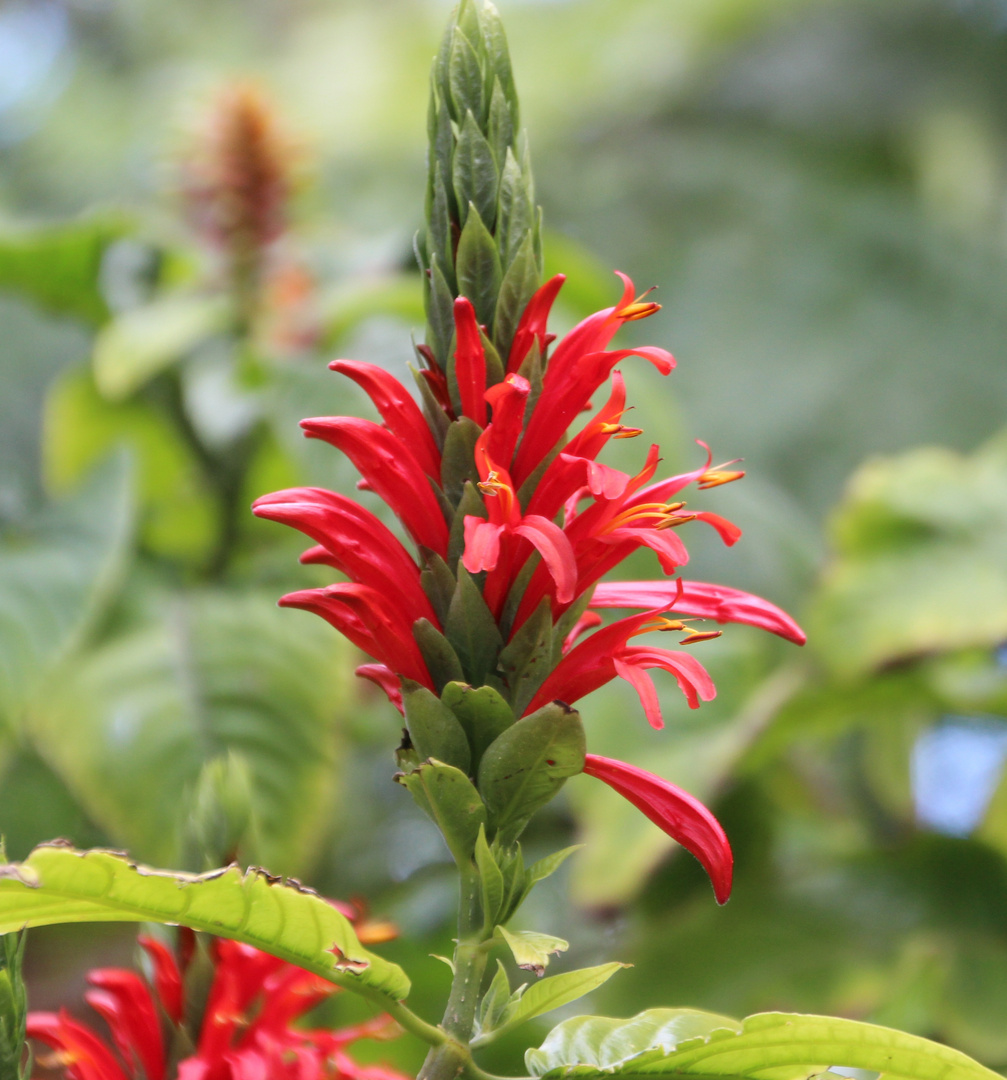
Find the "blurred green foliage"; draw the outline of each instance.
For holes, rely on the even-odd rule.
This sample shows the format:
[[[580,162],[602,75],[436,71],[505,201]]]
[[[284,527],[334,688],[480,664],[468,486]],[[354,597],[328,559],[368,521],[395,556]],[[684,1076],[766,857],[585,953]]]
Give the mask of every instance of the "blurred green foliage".
[[[804,653],[741,627],[702,647],[720,696],[690,715],[669,682],[660,686],[669,730],[649,730],[628,687],[613,685],[582,704],[590,751],[643,763],[716,806],[736,849],[739,881],[729,906],[715,909],[702,873],[644,818],[584,778],[527,839],[531,851],[581,841],[587,845],[530,901],[525,927],[572,941],[555,970],[618,959],[635,963],[594,995],[594,1008],[618,1017],[666,1003],[737,1015],[769,1009],[834,1012],[945,1040],[998,1068],[1007,1067],[1007,793],[999,758],[968,826],[938,829],[920,778],[920,738],[950,720],[1007,726],[1007,455],[1007,319],[1007,9],[1000,0],[516,0],[502,4],[546,222],[545,271],[569,274],[558,317],[566,326],[616,295],[613,266],[660,290],[663,314],[633,334],[673,349],[680,365],[670,380],[627,367],[633,422],[663,444],[668,467],[698,460],[697,436],[720,458],[745,455],[746,480],[703,499],[746,529],[734,550],[693,534],[689,576],[753,590],[789,607],[810,632]],[[56,833],[168,865],[190,860],[193,830],[227,847],[240,818],[238,851],[341,897],[363,891],[405,931],[385,952],[411,972],[419,1012],[443,995],[452,893],[446,849],[390,778],[397,717],[351,675],[353,652],[315,619],[271,607],[281,591],[330,580],[320,567],[298,567],[296,540],[246,513],[255,494],[299,483],[353,490],[353,469],[299,437],[301,416],[370,411],[359,392],[324,369],[334,352],[404,370],[424,310],[409,244],[422,216],[427,72],[448,4],[430,1],[45,0],[30,34],[0,9],[0,36],[35,64],[18,94],[1,99],[0,246],[0,825],[13,858]],[[178,177],[196,118],[213,109],[213,89],[239,75],[260,78],[298,144],[299,178],[256,325],[243,322],[213,246],[182,222]],[[515,1068],[527,1039],[505,1037],[486,1052],[487,1068]],[[373,1053],[415,1065],[411,1047],[386,1044]],[[639,446],[615,444],[611,463],[629,467]],[[349,1022],[360,1007],[345,995],[328,1006]]]

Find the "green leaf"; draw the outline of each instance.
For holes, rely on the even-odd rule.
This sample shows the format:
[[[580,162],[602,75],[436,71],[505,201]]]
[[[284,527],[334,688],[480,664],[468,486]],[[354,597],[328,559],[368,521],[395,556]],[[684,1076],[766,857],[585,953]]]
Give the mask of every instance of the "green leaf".
[[[498,958],[497,963],[497,970],[480,1004],[475,1031],[475,1039],[494,1030],[502,1017],[511,996],[510,985],[506,970],[502,962]]]
[[[195,456],[178,431],[152,405],[138,399],[113,404],[99,394],[89,371],[71,368],[53,382],[46,401],[44,424],[43,461],[47,484],[54,493],[63,493],[75,487],[93,468],[119,448],[126,447],[135,456],[142,543],[158,556],[202,562],[217,535],[217,511]]]
[[[459,295],[467,297],[473,303],[478,321],[487,326],[492,326],[502,275],[501,260],[495,242],[474,205],[469,204],[468,214],[458,242],[455,265]]]
[[[16,292],[29,298],[51,313],[75,316],[93,325],[101,325],[108,317],[108,309],[100,287],[101,265],[106,249],[128,231],[128,222],[108,217],[97,218],[0,236],[0,289]]]
[[[421,764],[413,773],[396,775],[396,780],[409,790],[417,804],[439,828],[451,852],[459,866],[466,865],[472,857],[478,836],[486,821],[486,810],[477,790],[465,774],[452,766],[436,761]]]
[[[1007,638],[1007,436],[1000,436],[971,456],[940,448],[923,448],[895,457],[870,461],[855,474],[834,516],[833,539],[838,552],[828,568],[808,626],[810,640],[832,668],[845,676],[864,672],[906,657],[969,646],[993,646]]]
[[[474,850],[476,866],[479,874],[484,922],[484,929],[488,932],[500,915],[504,899],[505,884],[503,875],[486,840],[485,828],[481,826]]]
[[[584,845],[577,844],[560,850],[535,862],[528,868],[527,873],[530,887],[547,878],[557,871],[569,856],[581,849]]]
[[[510,693],[510,700],[515,714],[520,716],[550,672],[553,637],[552,611],[550,601],[546,596],[539,604],[533,613],[522,625],[501,652],[498,661],[499,668],[504,674]]]
[[[496,219],[497,223],[496,235],[502,266],[509,267],[516,258],[527,237],[533,235],[535,222],[535,206],[529,178],[524,173],[512,149],[508,148],[501,172],[499,187],[499,202]]]
[[[494,688],[487,686],[476,688],[462,682],[451,682],[446,685],[442,694],[442,700],[457,716],[467,734],[473,757],[473,762],[477,768],[486,749],[504,731],[515,722],[515,716],[504,698]]]
[[[925,1039],[887,1028],[846,1019],[798,1014],[764,1013],[749,1017],[740,1025],[724,1018],[698,1016],[685,1020],[681,1034],[660,1029],[665,1044],[654,1045],[646,1026],[624,1038],[619,1026],[628,1022],[576,1017],[552,1032],[541,1049],[526,1052],[527,1068],[536,1076],[683,1076],[749,1080],[800,1080],[833,1067],[876,1071],[888,1080],[991,1080],[998,1075],[957,1051]],[[691,1024],[698,1028],[711,1023],[706,1031],[690,1031]]]
[[[528,1020],[577,1000],[601,986],[617,972],[629,965],[617,962],[572,971],[542,979],[533,983],[527,990],[515,992],[497,1027],[490,1037],[494,1039]],[[473,1039],[473,1046],[488,1042],[491,1038]],[[527,1051],[530,1055],[538,1051]]]
[[[428,689],[406,679],[403,694],[403,701],[409,733],[415,748],[422,759],[435,758],[459,769],[464,773],[468,772],[471,759],[471,754],[465,731],[452,710]]]
[[[180,831],[186,829],[200,775],[207,763],[236,752],[248,766],[262,861],[281,873],[301,873],[317,851],[335,792],[337,723],[352,700],[347,691],[349,668],[346,643],[306,616],[276,612],[274,595],[230,595],[210,591],[166,597],[158,593],[141,598],[153,613],[148,620],[92,650],[65,668],[61,678],[32,709],[30,733],[87,812],[113,839],[146,861],[178,865]]]
[[[461,663],[456,652],[441,632],[437,630],[429,620],[422,618],[414,623],[413,634],[435,686],[439,692],[449,681],[463,681],[465,676]]]
[[[487,511],[484,503],[475,484],[471,482],[467,482],[451,523],[448,550],[448,567],[457,570],[458,562],[464,550],[464,517],[469,516],[486,517]]]
[[[486,55],[488,69],[492,74],[494,83],[501,85],[511,113],[513,126],[517,128],[519,120],[518,104],[507,41],[502,21],[494,5],[486,0],[480,13],[480,21],[482,32],[482,46]]]
[[[454,296],[443,271],[438,257],[432,252],[427,282],[428,286],[425,292],[426,312],[429,332],[428,342],[442,366],[446,364],[454,329],[453,304]]]
[[[656,1049],[665,1054],[674,1051],[681,1043],[698,1038],[705,1038],[715,1031],[740,1032],[742,1023],[725,1016],[692,1009],[654,1008],[627,1020],[590,1016],[574,1017],[560,1024],[551,1031],[540,1048],[526,1050],[526,1065],[534,1077],[565,1066],[593,1066],[596,1070],[615,1069],[622,1063],[647,1050]]]
[[[456,28],[452,36],[448,65],[448,77],[453,116],[459,125],[469,110],[480,120],[484,115],[484,81],[478,56],[473,44],[460,28]]]
[[[497,659],[503,644],[498,627],[477,586],[464,566],[459,563],[457,570],[458,583],[444,625],[444,633],[459,657],[466,676],[464,680],[475,686],[481,686],[496,667]]]
[[[95,339],[92,360],[95,382],[101,394],[113,401],[126,398],[160,372],[181,360],[197,346],[226,328],[230,314],[229,305],[224,297],[176,293],[169,293],[113,318],[102,327]]]
[[[556,794],[567,778],[584,770],[585,738],[579,712],[559,703],[550,703],[514,724],[495,740],[483,756],[478,775],[478,785],[490,814],[491,826],[503,846],[515,841],[531,816]]]
[[[495,76],[493,81],[487,129],[489,142],[498,168],[505,162],[508,148],[513,145],[515,134],[515,119],[499,78]]]
[[[422,555],[423,568],[420,574],[421,584],[442,625],[446,618],[456,587],[456,580],[444,560],[434,552],[424,548]]]
[[[508,355],[518,323],[527,305],[539,284],[539,273],[534,251],[532,236],[528,233],[506,271],[501,283],[495,315],[493,330],[493,340],[498,350],[504,355]]]
[[[478,472],[474,459],[475,444],[482,432],[478,424],[470,418],[464,416],[450,424],[446,435],[442,454],[441,477],[444,493],[452,504],[456,506],[461,499],[467,481],[478,482],[479,478]],[[449,363],[449,379],[454,378],[454,357]]]
[[[552,956],[568,950],[570,942],[554,936],[532,931],[510,931],[499,924],[495,929],[495,935],[503,939],[509,947],[516,963],[520,968],[534,972],[537,976],[541,977]]]
[[[492,230],[496,216],[498,175],[493,152],[471,111],[468,111],[462,124],[454,154],[452,179],[460,213],[460,224],[464,226],[470,206],[474,206],[487,229]]]
[[[176,924],[250,944],[346,988],[399,1000],[407,997],[411,984],[402,969],[362,948],[349,921],[338,910],[312,891],[276,880],[260,870],[244,871],[234,866],[202,875],[155,870],[132,863],[122,854],[99,850],[83,852],[57,844],[38,846],[24,862],[0,865],[0,933],[22,928],[72,922],[146,921]]]
[[[40,692],[51,689],[50,681],[58,666],[79,648],[111,599],[124,574],[130,554],[135,512],[130,467],[122,454],[104,463],[73,496],[51,506],[29,523],[0,532],[0,718],[13,723]]]

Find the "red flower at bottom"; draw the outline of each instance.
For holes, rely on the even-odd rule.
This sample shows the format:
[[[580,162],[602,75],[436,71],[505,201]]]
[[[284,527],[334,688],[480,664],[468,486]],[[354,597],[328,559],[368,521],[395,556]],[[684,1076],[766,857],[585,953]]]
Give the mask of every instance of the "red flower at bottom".
[[[295,1028],[292,1022],[341,989],[321,978],[252,947],[224,939],[213,943],[214,972],[200,1029],[177,1041],[185,1045],[195,1044],[195,1052],[177,1062],[177,1080],[406,1080],[401,1074],[384,1066],[360,1066],[345,1051],[357,1039],[388,1039],[400,1031],[387,1015],[354,1026],[330,1031]],[[153,966],[153,991],[137,973],[122,969],[103,969],[89,972],[86,1000],[107,1022],[115,1049],[90,1027],[65,1012],[29,1012],[26,1034],[56,1051],[43,1064],[62,1067],[68,1080],[165,1080],[171,1044],[164,1039],[182,1035],[185,1009],[182,975],[173,953],[159,940],[140,937]]]

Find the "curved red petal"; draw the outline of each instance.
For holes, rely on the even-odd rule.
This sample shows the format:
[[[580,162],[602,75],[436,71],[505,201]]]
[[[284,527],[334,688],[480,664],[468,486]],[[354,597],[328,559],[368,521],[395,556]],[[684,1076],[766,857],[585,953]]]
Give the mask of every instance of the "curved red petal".
[[[547,321],[554,301],[566,279],[564,274],[558,274],[541,286],[533,295],[522,314],[514,337],[507,364],[508,372],[517,372],[527,356],[536,338],[543,352],[545,347],[544,340],[547,329]]]
[[[613,658],[614,667],[618,676],[632,685],[637,692],[644,710],[645,715],[651,727],[657,730],[663,729],[664,723],[659,700],[656,689],[652,680],[646,673],[645,669],[617,657]]]
[[[634,805],[661,829],[693,854],[700,862],[710,877],[718,903],[725,904],[730,895],[733,875],[733,855],[726,834],[714,815],[701,803],[682,789],[658,776],[620,761],[589,754],[585,758],[585,773],[603,781]]]
[[[184,1012],[184,990],[182,978],[173,953],[162,941],[147,935],[139,935],[138,944],[144,949],[152,964],[154,986],[161,1004],[170,1019],[176,1024],[181,1023]]]
[[[404,716],[404,705],[399,677],[384,664],[365,664],[357,667],[354,672],[357,677],[363,678],[377,685],[386,695],[391,703],[400,713]]]
[[[473,306],[466,297],[458,297],[454,303],[454,318],[456,330],[455,373],[463,414],[471,418],[482,428],[487,424],[486,394],[486,367],[485,352]]]
[[[555,584],[557,600],[564,605],[570,603],[574,598],[577,581],[577,565],[573,550],[568,539],[560,528],[547,518],[536,515],[527,515],[515,529],[515,533],[527,539],[539,553]]]

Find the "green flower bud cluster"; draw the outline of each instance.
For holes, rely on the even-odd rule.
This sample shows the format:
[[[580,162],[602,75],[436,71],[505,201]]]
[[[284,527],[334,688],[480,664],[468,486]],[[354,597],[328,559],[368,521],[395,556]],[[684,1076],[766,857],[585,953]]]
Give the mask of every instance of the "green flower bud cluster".
[[[0,1080],[25,1080],[30,1072],[30,1061],[26,1052],[25,1036],[27,1011],[27,997],[22,975],[22,963],[27,932],[23,931],[0,935]],[[0,858],[4,857],[0,849]]]
[[[416,253],[424,278],[428,346],[440,367],[446,370],[454,331],[453,300],[459,296],[468,297],[498,354],[506,360],[520,315],[541,281],[541,211],[535,203],[526,136],[519,131],[519,111],[504,30],[495,8],[486,0],[461,0],[434,63],[428,121],[429,151],[425,229],[416,236]]]

